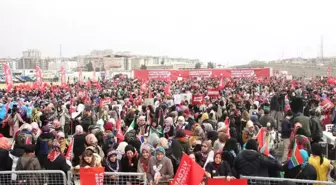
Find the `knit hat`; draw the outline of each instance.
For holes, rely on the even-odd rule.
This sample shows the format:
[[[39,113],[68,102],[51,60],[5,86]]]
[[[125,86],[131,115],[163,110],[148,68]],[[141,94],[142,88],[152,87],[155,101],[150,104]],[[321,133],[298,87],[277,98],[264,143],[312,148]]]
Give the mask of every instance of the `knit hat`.
[[[257,151],[258,149],[258,145],[256,140],[255,139],[251,139],[247,141],[246,145],[246,149],[249,149]]]
[[[125,153],[129,152],[127,151],[133,151],[131,152],[135,153],[135,148],[131,145],[127,145],[125,148]]]
[[[160,146],[156,148],[155,153],[156,154],[159,152],[163,153],[165,156],[165,149],[162,147]]]

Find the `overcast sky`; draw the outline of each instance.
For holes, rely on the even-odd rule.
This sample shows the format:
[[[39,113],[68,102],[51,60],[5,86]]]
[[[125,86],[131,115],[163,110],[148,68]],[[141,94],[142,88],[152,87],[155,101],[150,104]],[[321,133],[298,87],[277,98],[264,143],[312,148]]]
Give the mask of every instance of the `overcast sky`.
[[[40,50],[43,56],[59,56],[59,49],[61,43],[63,56],[73,56],[81,54],[87,54],[93,49],[112,49],[116,51],[129,51],[135,54],[164,55],[174,57],[198,58],[204,61],[212,61],[224,64],[242,64],[254,60],[268,60],[291,57],[315,57],[320,55],[320,39],[323,34],[324,41],[324,56],[336,56],[336,1],[285,0],[276,1],[266,0],[248,0],[244,1],[234,0],[227,1],[221,0],[216,1],[180,0],[122,0],[118,1],[108,0],[104,1],[68,0],[0,0],[0,57],[20,57],[23,50],[36,48]]]

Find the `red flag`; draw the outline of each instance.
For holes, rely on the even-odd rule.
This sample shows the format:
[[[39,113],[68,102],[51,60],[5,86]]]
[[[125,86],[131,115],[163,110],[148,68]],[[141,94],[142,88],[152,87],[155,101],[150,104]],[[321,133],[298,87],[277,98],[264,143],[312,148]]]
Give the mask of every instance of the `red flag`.
[[[72,138],[70,144],[69,144],[67,152],[65,156],[66,160],[71,160],[73,151],[74,142],[74,138]]]
[[[61,68],[61,86],[65,86],[66,84],[66,82],[65,69],[63,65]]]
[[[119,119],[118,121],[117,119],[116,126],[117,135],[116,133],[117,141],[119,143],[121,142],[124,141],[124,136],[121,129],[121,119]]]
[[[187,155],[185,154],[183,154],[183,156],[180,162],[180,164],[178,168],[174,178],[170,185],[179,185],[183,184],[194,185],[199,185],[202,181],[205,173],[204,169],[200,166]]]
[[[232,137],[230,135],[230,130],[229,121],[229,117],[226,117],[225,122],[224,123],[227,129],[227,135],[230,137],[228,138]]]
[[[6,81],[7,87],[7,91],[11,91],[13,87],[13,83],[11,70],[10,67],[6,64],[4,64],[4,70]]]
[[[102,167],[96,168],[98,167],[92,167],[88,168],[80,168],[80,184],[83,185],[103,185],[104,183],[104,168]]]
[[[195,105],[202,105],[204,102],[204,96],[200,94],[196,94],[198,95],[193,95],[192,98],[192,104]]]
[[[36,82],[38,86],[41,86],[42,84],[42,74],[41,70],[39,66],[36,66]]]
[[[228,181],[224,178],[214,178],[216,179],[210,178],[209,180],[208,178],[207,185],[220,185],[218,184],[225,185],[246,185],[248,184],[248,180],[246,179],[233,179],[229,181]]]

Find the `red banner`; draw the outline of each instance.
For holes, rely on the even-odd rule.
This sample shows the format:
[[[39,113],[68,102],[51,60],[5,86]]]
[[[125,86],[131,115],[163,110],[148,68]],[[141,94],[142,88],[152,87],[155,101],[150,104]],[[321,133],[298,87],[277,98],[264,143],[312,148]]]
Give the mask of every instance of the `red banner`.
[[[328,99],[323,100],[320,104],[320,106],[324,109],[322,110],[327,110],[331,109],[335,107],[333,103]]]
[[[204,78],[215,77],[219,78],[221,77],[225,78],[236,77],[269,77],[271,76],[271,72],[270,68],[253,68],[249,69],[210,69],[188,70],[134,70],[134,75],[137,79],[146,80],[150,79],[155,80],[177,80],[179,77],[183,79],[187,79],[199,77]]]
[[[206,184],[211,185],[220,185],[218,184],[225,185],[247,185],[248,182],[247,179],[234,179],[229,181],[225,179],[217,178],[213,179],[211,178],[207,181],[208,183]]]
[[[200,94],[196,95],[193,95],[192,98],[192,104],[197,105],[202,105],[204,102],[204,96]]]
[[[179,185],[183,184],[194,185],[198,185],[202,182],[204,175],[205,172],[203,168],[200,166],[187,155],[185,154],[183,154],[183,156],[180,162],[180,164],[174,177],[174,179],[171,183],[170,185]]]
[[[104,183],[104,168],[80,168],[80,184],[83,185],[103,185]]]
[[[82,91],[81,89],[78,93],[78,97],[80,98],[84,98],[87,97],[88,93],[87,91],[82,89]]]
[[[12,73],[10,67],[6,64],[4,64],[4,70],[6,81],[7,87],[7,91],[9,91],[13,88],[13,84]]]
[[[41,70],[39,66],[36,66],[36,84],[40,86],[42,85],[42,74]]]
[[[61,68],[61,85],[64,86],[66,85],[66,80],[65,69],[63,65]]]
[[[103,98],[105,99],[101,99],[100,102],[100,106],[103,106],[111,104],[111,99],[109,98]]]
[[[218,97],[219,95],[219,90],[216,88],[208,88],[207,91],[208,89],[208,94],[206,94],[210,97]]]

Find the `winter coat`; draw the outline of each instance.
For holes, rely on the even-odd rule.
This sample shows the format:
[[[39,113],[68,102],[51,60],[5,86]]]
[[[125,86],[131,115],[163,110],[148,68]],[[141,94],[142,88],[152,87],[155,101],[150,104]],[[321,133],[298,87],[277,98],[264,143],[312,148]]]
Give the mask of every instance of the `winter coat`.
[[[283,139],[287,139],[290,138],[291,132],[291,123],[288,117],[287,117],[282,121],[282,125],[281,136]]]
[[[47,170],[60,170],[64,172],[66,175],[69,170],[70,170],[70,166],[66,163],[66,160],[64,156],[63,155],[59,155],[54,161],[52,161],[49,159],[48,158],[45,164],[46,171]],[[48,180],[51,182],[57,182],[61,185],[64,179],[62,175],[60,174],[50,174],[47,176],[49,176]]]
[[[311,136],[312,140],[317,141],[317,142],[321,140],[323,136],[322,125],[321,121],[320,120],[318,117],[315,116],[310,118],[310,124]]]
[[[43,133],[38,137],[36,145],[35,152],[36,155],[39,160],[41,167],[43,168],[46,166],[44,165],[47,159],[47,156],[48,154],[51,150],[54,137],[55,136],[51,133]]]
[[[156,172],[154,168],[160,168],[160,164],[161,165],[162,165],[161,169],[159,171],[159,172],[161,176],[161,180],[159,181],[163,181],[165,182],[168,180],[173,178],[174,177],[173,166],[171,161],[169,158],[165,157],[160,161],[156,161],[158,160],[154,157],[152,157],[149,162],[148,176],[147,177],[149,182],[153,180],[153,182],[155,182],[155,178],[154,180],[155,174]]]
[[[25,154],[26,155],[24,155],[18,159],[17,165],[15,170],[18,171],[28,170],[31,171],[37,170],[41,170],[41,167],[38,160],[35,156],[29,156]],[[28,177],[23,174],[22,175],[18,175],[17,178],[18,181],[25,181],[28,183],[26,184],[34,185],[38,185],[43,184],[43,179],[41,175],[39,174],[33,174]]]
[[[258,152],[253,150],[244,150],[238,154],[234,162],[234,166],[239,176],[241,175],[248,176],[252,176],[269,177],[268,169],[272,169],[274,170],[281,169],[281,166],[278,161],[274,160],[270,160],[269,158]]]
[[[82,155],[85,150],[85,138],[87,134],[82,133],[84,134],[75,135],[74,138],[74,143],[73,150],[74,156],[73,160],[74,166],[77,166],[78,165],[80,160],[80,156]]]
[[[307,137],[310,137],[311,136],[310,123],[310,118],[306,116],[305,117],[302,113],[298,113],[295,117],[295,118],[291,120],[291,125],[293,125],[298,122],[302,124],[303,128],[305,131]]]
[[[206,165],[205,170],[209,173],[211,174],[211,178],[213,178],[217,176],[233,176],[233,174],[232,174],[230,165],[225,161],[223,161],[219,166],[220,167],[216,168],[215,165],[216,167],[215,162],[211,162]]]
[[[299,179],[312,180],[316,180],[317,178],[317,174],[316,170],[313,165],[307,164],[302,170],[301,165],[295,167],[291,169],[288,169],[288,163],[285,163],[283,171],[285,172],[284,177],[286,178]]]

